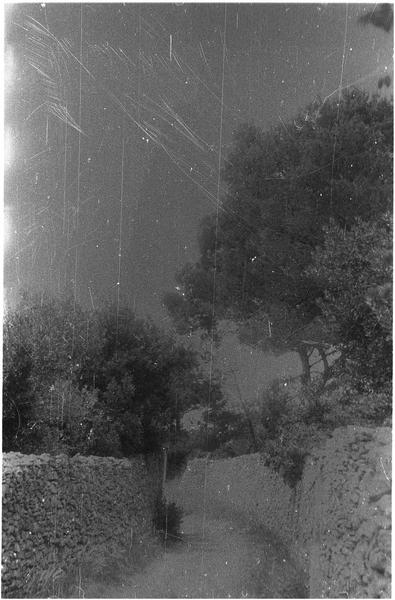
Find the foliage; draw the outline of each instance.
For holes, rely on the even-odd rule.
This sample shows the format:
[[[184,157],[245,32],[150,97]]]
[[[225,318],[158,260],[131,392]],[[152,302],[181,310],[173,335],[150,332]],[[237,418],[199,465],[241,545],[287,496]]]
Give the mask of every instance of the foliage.
[[[83,381],[88,385],[94,385],[99,395],[99,404],[111,425],[117,430],[123,455],[158,450],[164,442],[168,440],[172,431],[180,431],[180,419],[183,412],[200,401],[200,394],[204,381],[199,372],[195,354],[182,346],[176,344],[175,340],[162,332],[151,323],[136,319],[132,312],[126,309],[117,318],[115,311],[107,310],[98,314],[102,339],[102,344],[99,357],[96,351],[88,360],[92,363],[83,375]]]
[[[359,18],[359,22],[365,25],[371,24],[374,26],[384,30],[386,33],[390,32],[393,27],[393,8],[392,4],[388,3],[382,3],[374,6],[373,10],[369,11],[363,15]]]
[[[24,591],[27,598],[41,598],[45,597],[58,598],[72,598],[84,596],[89,597],[108,597],[108,586],[119,585],[123,578],[132,576],[137,571],[145,567],[148,560],[153,558],[159,551],[159,545],[153,537],[146,538],[142,537],[138,546],[134,546],[127,551],[116,544],[97,544],[84,550],[83,554],[78,562],[78,566],[71,567],[66,571],[55,564],[29,573]]]
[[[90,446],[90,433],[92,418],[97,402],[97,395],[95,391],[90,391],[85,388],[80,389],[69,380],[57,379],[48,390],[42,390],[39,397],[31,406],[29,419],[24,430],[21,434],[21,441],[25,452],[40,453],[65,453],[71,455],[78,453],[87,454]]]
[[[186,265],[177,276],[178,292],[166,295],[165,303],[176,325],[183,331],[202,327],[212,332],[218,319],[229,318],[243,325],[246,341],[250,330],[254,334],[251,341],[281,352],[292,349],[301,353],[307,382],[309,374],[305,340],[313,340],[321,349],[331,345],[331,332],[323,321],[318,301],[325,291],[307,269],[311,262],[311,253],[324,239],[323,227],[332,220],[347,231],[353,224],[356,217],[368,222],[392,207],[392,103],[354,89],[345,91],[340,101],[315,101],[293,121],[264,132],[252,125],[241,127],[237,132],[224,169],[224,178],[229,190],[222,202],[218,223],[215,215],[203,220],[199,239],[200,257],[196,265]],[[215,295],[213,292],[215,270]]]
[[[24,294],[16,310],[5,315],[3,330],[3,450],[23,450],[27,434],[30,439],[39,437],[37,423],[42,421],[43,412],[40,408],[41,399],[46,398],[50,406],[58,393],[62,397],[61,385],[71,385],[73,401],[79,381],[79,373],[88,341],[90,321],[89,316],[69,300],[63,301],[43,295],[35,296]],[[92,344],[95,337],[91,326]],[[55,383],[60,389],[54,388]]]
[[[227,444],[236,438],[247,437],[246,431],[248,427],[248,423],[243,415],[227,408],[226,400],[222,395],[219,385],[214,381],[207,385],[207,390],[205,398],[209,398],[209,401],[203,409],[202,413],[200,426],[196,432],[191,437],[191,444],[194,449],[198,448],[204,453],[211,452],[227,446]]]
[[[307,422],[322,423],[322,426],[331,430],[337,427],[349,425],[374,426],[382,426],[391,418],[392,410],[392,391],[390,382],[378,392],[371,389],[362,392],[357,388],[353,377],[343,376],[332,381],[330,386],[325,386],[320,393],[315,393],[314,402],[309,402],[306,417]],[[311,390],[305,389],[305,397],[311,397]]]
[[[154,516],[153,523],[155,530],[160,534],[163,541],[167,541],[170,537],[171,542],[180,538],[180,529],[182,521],[183,513],[182,509],[173,502],[169,504],[163,497],[158,500]]]
[[[177,327],[184,332],[203,327],[209,334],[216,332],[219,319],[229,319],[238,322],[240,340],[280,353],[293,349],[299,353],[303,367],[302,390],[298,399],[292,399],[278,383],[266,391],[252,414],[237,415],[227,411],[225,406],[212,406],[204,415],[205,444],[200,439],[200,447],[210,452],[225,453],[238,446],[233,442],[249,439],[251,448],[259,449],[293,486],[301,474],[305,456],[311,446],[338,426],[352,424],[377,425],[388,421],[391,413],[392,313],[392,220],[390,215],[392,192],[392,102],[353,89],[345,92],[340,100],[314,102],[293,121],[265,133],[251,125],[242,126],[237,132],[224,169],[224,178],[228,188],[219,213],[203,220],[199,239],[200,257],[196,265],[186,265],[177,275],[177,294],[167,294],[165,303]],[[311,381],[309,356],[315,347],[324,363],[324,377]],[[332,365],[328,364],[328,352],[339,356]],[[332,388],[325,385],[331,375]]]
[[[84,579],[89,579],[98,582],[118,582],[131,561],[127,551],[114,542],[109,544],[107,543],[97,544],[88,549],[84,554],[78,568],[84,576]]]
[[[317,377],[309,384],[303,387],[297,397],[293,396],[277,381],[264,391],[255,407],[251,408],[251,417],[254,423],[255,439],[258,451],[264,456],[266,464],[280,473],[286,482],[292,486],[296,485],[302,475],[305,459],[311,450],[325,440],[336,427],[349,425],[376,426],[389,425],[392,411],[392,396],[390,383],[378,393],[372,390],[362,393],[356,388],[352,378],[344,376],[337,378],[333,378],[327,383],[323,377]],[[240,428],[234,432],[234,438],[216,447],[211,456],[220,458],[251,451],[252,443],[251,435],[244,420],[244,429],[241,424],[244,416],[238,414]],[[240,442],[249,437],[249,450]],[[238,445],[242,451],[232,453],[230,449],[237,449]]]
[[[347,231],[333,222],[324,229],[325,237],[321,247],[316,248],[308,273],[325,291],[322,297],[318,301],[322,315],[330,330],[336,347],[341,350],[343,361],[343,368],[352,372],[361,390],[371,385],[375,389],[379,389],[392,379],[392,334],[391,330],[392,298],[392,262],[384,259],[392,249],[392,218],[387,214],[379,220],[367,223],[359,220]],[[378,289],[374,300],[373,290]]]
[[[301,435],[292,443],[286,446],[280,446],[273,441],[265,446],[265,450],[266,464],[276,471],[280,473],[284,480],[290,487],[294,487],[302,477],[304,468],[305,461],[308,451],[302,446],[306,440],[305,436]]]
[[[190,434],[185,431],[183,431],[178,434],[177,439],[172,442],[168,450],[167,457],[167,479],[170,480],[178,476],[180,476],[187,464],[188,458],[193,446],[193,442]]]
[[[62,594],[65,586],[66,575],[63,569],[56,565],[51,565],[44,568],[30,572],[26,580],[25,588],[24,590],[26,598],[61,597],[65,597]]]
[[[242,126],[236,133],[233,146],[226,160],[224,175],[228,188],[219,213],[203,220],[199,239],[200,257],[196,265],[186,265],[177,276],[177,294],[166,295],[165,303],[177,327],[184,332],[203,327],[209,334],[216,332],[218,319],[230,319],[237,322],[241,341],[279,352],[297,350],[303,365],[302,393],[295,403],[279,384],[266,391],[252,414],[235,415],[222,406],[210,408],[205,415],[206,450],[224,453],[237,446],[233,442],[249,439],[250,446],[263,452],[269,463],[294,484],[301,471],[305,455],[311,445],[337,426],[354,423],[377,425],[387,421],[391,411],[390,393],[392,345],[392,223],[390,215],[392,192],[392,102],[353,89],[345,92],[340,100],[314,102],[294,120],[265,132],[251,125]],[[311,381],[309,356],[315,347],[318,351],[325,369],[323,378]],[[338,378],[334,388],[326,388],[330,376]],[[328,352],[339,356],[331,366],[328,362]]]
[[[259,416],[260,424],[264,431],[266,438],[271,439],[275,438],[278,435],[279,429],[286,413],[288,397],[286,390],[282,387],[280,381],[275,381],[269,388],[262,393],[260,404]]]
[[[176,438],[181,430],[181,417],[185,410],[200,403],[207,385],[199,370],[195,353],[176,343],[172,337],[163,333],[150,322],[137,319],[129,309],[116,311],[110,307],[94,312],[84,311],[70,302],[65,302],[52,298],[25,295],[16,310],[6,314],[4,329],[4,356],[3,447],[5,451],[18,450],[24,452],[58,452],[121,456],[154,452],[173,434]]]
[[[133,545],[128,550],[122,549],[116,545],[108,546],[101,544],[93,547],[84,555],[79,567],[71,571],[68,578],[68,585],[66,592],[62,597],[73,598],[85,592],[85,597],[96,598],[111,598],[114,592],[114,584],[118,589],[120,583],[146,568],[150,561],[161,553],[160,541],[152,535],[144,535],[139,539],[139,543]]]

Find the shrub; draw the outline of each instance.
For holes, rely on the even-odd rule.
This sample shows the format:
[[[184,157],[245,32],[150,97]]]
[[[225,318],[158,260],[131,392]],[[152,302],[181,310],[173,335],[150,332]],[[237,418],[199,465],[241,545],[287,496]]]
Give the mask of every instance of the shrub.
[[[173,502],[169,503],[162,497],[157,502],[156,508],[153,520],[154,529],[159,533],[162,540],[166,541],[170,538],[173,542],[180,538],[180,529],[182,521],[183,513],[182,509]]]
[[[351,380],[343,376],[325,386],[324,381],[318,378],[303,388],[299,398],[284,397],[284,393],[279,389],[277,404],[275,386],[267,396],[269,400],[262,409],[259,436],[260,450],[265,457],[267,465],[280,473],[286,482],[293,487],[302,476],[305,459],[312,448],[320,444],[337,427],[349,425],[376,426],[388,423],[391,414],[392,398],[390,387],[378,393],[372,390],[362,393],[354,387]]]
[[[319,442],[324,434],[319,424],[320,405],[308,397],[302,403],[300,399],[292,398],[277,380],[262,396],[262,406],[255,408],[255,426],[259,450],[264,457],[266,465],[278,472],[291,487],[295,486],[302,476],[305,459],[310,449]],[[314,400],[316,396],[312,393]]]
[[[288,449],[286,456],[281,468],[280,473],[284,479],[284,480],[290,487],[294,487],[301,479],[303,474],[304,466],[306,457],[308,453],[307,451],[300,447],[295,446]]]
[[[130,309],[108,307],[99,311],[89,311],[76,307],[72,301],[64,302],[48,296],[26,295],[15,309],[7,312],[4,323],[3,348],[4,359],[3,378],[3,450],[27,453],[76,453],[128,457],[143,453],[147,455],[159,450],[164,440],[168,440],[170,430],[178,432],[183,413],[191,407],[198,405],[210,385],[201,372],[195,352],[178,343],[175,338],[156,327],[150,322],[138,319]],[[210,387],[216,398],[222,397],[218,385]]]
[[[190,448],[185,447],[184,449],[179,448],[169,451],[168,455],[167,470],[167,479],[169,480],[173,479],[181,474],[184,470],[186,466],[189,452],[190,452]]]
[[[113,592],[113,585],[119,585],[125,576],[129,577],[146,567],[148,561],[159,554],[160,547],[151,535],[141,536],[139,542],[128,549],[122,548],[116,544],[98,544],[85,550],[78,564],[66,571],[56,564],[43,569],[36,569],[30,573],[26,579],[23,597],[32,598],[41,598],[45,597],[58,598],[110,597],[108,593],[109,589]]]
[[[302,477],[305,460],[311,449],[319,444],[322,439],[325,439],[326,435],[317,425],[308,425],[296,419],[285,423],[276,439],[267,440],[262,449],[266,465],[278,472],[283,478],[285,482],[293,488]],[[302,414],[297,412],[298,417]]]
[[[276,380],[268,389],[263,392],[261,400],[261,406],[259,410],[258,421],[263,429],[265,437],[271,439],[275,438],[278,434],[283,422],[290,410],[289,403],[289,398],[287,393],[282,386],[280,381]]]
[[[30,572],[26,579],[24,591],[25,592],[24,597],[29,598],[53,597],[58,598],[64,597],[66,587],[66,573],[62,568],[56,565],[51,565],[44,569],[37,569]]]
[[[390,382],[378,392],[367,386],[363,392],[356,388],[351,377],[343,375],[329,381],[326,387],[319,381],[305,387],[303,391],[303,399],[305,407],[302,417],[307,424],[316,424],[325,429],[333,430],[337,427],[349,425],[374,426],[381,426],[392,414],[392,392]]]

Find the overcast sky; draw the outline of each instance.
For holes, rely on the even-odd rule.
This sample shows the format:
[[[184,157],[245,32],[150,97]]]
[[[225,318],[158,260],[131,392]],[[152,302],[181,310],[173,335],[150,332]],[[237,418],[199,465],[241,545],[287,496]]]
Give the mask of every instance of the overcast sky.
[[[234,129],[247,120],[266,128],[288,120],[318,95],[323,99],[338,94],[339,84],[374,90],[381,75],[392,72],[392,38],[376,27],[361,27],[357,18],[374,5],[342,4],[126,4],[40,4],[10,5],[7,10],[6,91],[6,212],[10,232],[5,255],[5,284],[12,299],[20,288],[33,286],[61,294],[75,294],[78,301],[93,306],[118,299],[165,325],[167,318],[161,304],[162,293],[175,287],[174,274],[185,262],[197,260],[196,239],[200,218],[216,209],[219,168],[228,150]]]

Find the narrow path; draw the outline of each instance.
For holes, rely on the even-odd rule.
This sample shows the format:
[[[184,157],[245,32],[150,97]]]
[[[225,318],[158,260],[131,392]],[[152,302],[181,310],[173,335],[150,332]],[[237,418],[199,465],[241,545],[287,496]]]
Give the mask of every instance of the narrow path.
[[[224,519],[208,518],[198,514],[191,514],[184,517],[182,529],[182,541],[168,547],[163,556],[151,563],[145,571],[133,577],[127,584],[127,596],[133,598],[151,597],[156,598],[244,598],[250,597],[273,598],[302,597],[304,592],[298,585],[298,575],[286,557],[278,555],[278,551],[271,542],[264,540],[247,528]]]
[[[286,550],[266,532],[234,515],[215,514],[212,510],[204,512],[195,505],[193,509],[184,506],[185,513],[182,524],[181,539],[176,542],[169,543],[162,554],[149,563],[143,571],[125,579],[123,583],[115,589],[108,590],[106,597],[131,598],[295,598],[306,597],[306,592],[301,582],[300,574],[289,559]],[[167,493],[169,499],[183,505],[182,497],[178,497],[177,482],[170,482]]]

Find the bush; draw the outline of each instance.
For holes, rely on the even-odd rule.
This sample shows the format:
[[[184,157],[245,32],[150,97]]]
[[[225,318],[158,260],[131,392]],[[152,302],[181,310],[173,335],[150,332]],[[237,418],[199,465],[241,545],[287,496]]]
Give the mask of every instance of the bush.
[[[312,415],[308,417],[309,411],[318,415],[318,409],[309,399],[303,406],[300,399],[292,398],[279,381],[275,381],[263,394],[261,400],[261,406],[256,406],[254,417],[256,439],[259,450],[264,457],[265,464],[280,474],[291,487],[295,486],[302,476],[305,459],[310,449],[318,443],[323,434]]]
[[[180,538],[180,531],[183,515],[183,510],[173,502],[169,503],[162,497],[157,502],[156,508],[153,521],[154,528],[158,534],[159,533],[162,540],[166,542],[170,538],[172,542]]]
[[[367,386],[363,392],[356,388],[351,377],[343,375],[332,379],[324,386],[322,381],[315,382],[304,388],[303,392],[304,412],[303,419],[308,424],[315,424],[325,429],[332,430],[341,426],[351,425],[372,426],[381,426],[392,415],[392,392],[390,383],[383,387],[381,391],[375,391]]]
[[[25,593],[24,597],[29,598],[36,598],[51,597],[60,598],[65,596],[65,591],[67,587],[66,580],[66,575],[63,569],[56,565],[51,565],[47,567],[48,568],[31,571],[26,579],[24,591]]]
[[[259,410],[258,421],[263,429],[265,437],[271,439],[277,437],[279,430],[282,426],[283,422],[290,410],[289,405],[289,397],[286,391],[277,379],[268,389],[263,392],[261,400],[261,406]]]
[[[30,598],[59,598],[110,597],[107,591],[113,592],[113,585],[119,585],[124,577],[129,577],[147,566],[148,561],[159,554],[160,548],[152,536],[148,535],[140,539],[138,543],[128,549],[122,548],[116,544],[99,544],[84,551],[83,555],[76,565],[66,571],[56,564],[51,565],[44,569],[34,569],[27,578],[23,597]]]
[[[178,343],[173,337],[154,326],[151,322],[138,319],[130,309],[108,307],[99,311],[89,311],[76,307],[72,301],[64,302],[48,296],[26,295],[15,309],[7,312],[4,322],[3,349],[3,450],[27,453],[77,453],[126,457],[157,452],[172,431],[178,432],[183,413],[191,407],[198,405],[210,385],[201,373],[196,353]],[[218,386],[210,387],[219,399],[221,394]]]
[[[308,452],[300,447],[295,447],[289,448],[286,455],[286,459],[281,466],[280,473],[284,479],[285,482],[292,487],[293,487],[301,480],[303,473],[305,461]]]
[[[167,471],[167,479],[170,480],[182,474],[186,466],[190,449],[191,448],[187,448],[181,449],[170,450],[168,454]]]
[[[265,457],[266,464],[282,475],[284,479],[292,488],[302,476],[305,459],[309,452],[327,438],[330,433],[338,427],[349,425],[376,426],[388,424],[391,415],[392,397],[390,386],[381,392],[369,391],[362,393],[354,388],[351,380],[344,376],[325,385],[324,381],[318,378],[302,389],[299,399],[285,396],[283,391],[275,386],[264,395],[267,401],[256,418],[256,422],[260,422],[258,439],[260,450]]]
[[[302,477],[305,460],[310,451],[324,439],[326,438],[326,433],[316,425],[308,425],[301,420],[302,412],[295,411],[294,418],[283,424],[280,432],[277,438],[266,441],[262,448],[262,452],[264,456],[266,465],[279,473],[287,484],[293,488]]]

